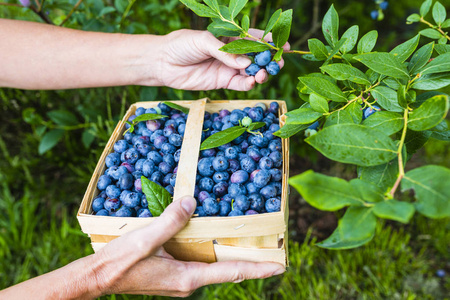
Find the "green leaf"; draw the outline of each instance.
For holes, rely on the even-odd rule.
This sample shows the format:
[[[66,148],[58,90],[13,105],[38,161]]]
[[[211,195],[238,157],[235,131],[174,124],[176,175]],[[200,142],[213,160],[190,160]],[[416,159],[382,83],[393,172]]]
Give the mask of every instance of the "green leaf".
[[[38,149],[39,154],[41,155],[49,150],[55,146],[63,136],[65,132],[64,130],[58,129],[54,129],[52,130],[51,130],[45,134],[40,142]]]
[[[261,128],[267,124],[264,122],[255,122],[251,123],[248,127],[247,126],[248,130],[255,130]]]
[[[286,112],[287,120],[286,118],[286,123],[292,125],[309,124],[315,121],[324,115],[323,114],[314,110],[311,108],[298,108],[300,109],[293,110],[287,113]]]
[[[327,73],[332,77],[339,80],[348,80],[359,84],[370,85],[370,81],[364,73],[358,69],[349,65],[340,63],[331,64],[326,66],[321,67],[321,70]]]
[[[407,202],[400,201],[394,200],[388,200],[382,202],[376,203],[373,209],[373,213],[380,218],[393,220],[398,221],[404,223],[408,223],[414,214],[415,210],[415,206]]]
[[[165,101],[163,103],[172,108],[180,111],[186,114],[190,113],[189,112],[189,108],[184,107],[173,102]]]
[[[414,189],[417,202],[415,204],[417,211],[430,218],[439,218],[450,217],[450,191],[448,183],[450,176],[450,170],[442,166],[428,165],[408,171],[402,180],[402,191],[410,189]]]
[[[273,57],[273,60],[278,62],[279,61],[281,60],[284,50],[283,48],[280,48]]]
[[[225,22],[219,19],[214,19],[214,23],[213,21],[207,28],[214,36],[218,37],[222,36],[233,37],[238,36],[241,34],[241,30],[237,27],[234,25],[227,22]]]
[[[399,105],[403,108],[407,108],[408,102],[407,103],[406,90],[406,86],[402,85],[400,85],[397,91],[397,97]]]
[[[420,15],[423,17],[425,17],[429,11],[431,7],[432,3],[433,0],[427,0],[423,2],[420,8]]]
[[[362,120],[362,116],[363,114],[361,105],[356,101],[347,106],[347,108],[345,108],[345,112],[346,110],[350,115],[353,121],[353,123],[358,124],[360,124]]]
[[[418,22],[420,21],[420,15],[415,13],[416,14],[412,14],[407,17],[407,24]]]
[[[448,73],[429,74],[421,76],[420,78],[413,83],[412,88],[420,90],[426,90],[431,91],[440,89],[450,85],[450,72],[446,72]]]
[[[248,0],[230,0],[229,9],[230,14],[232,18],[233,20],[245,6],[247,4]]]
[[[438,44],[440,45],[435,45],[435,49],[437,53],[441,55],[442,54],[450,52],[450,45],[442,45]]]
[[[418,33],[426,37],[433,39],[438,39],[442,36],[441,35],[437,30],[429,28],[422,30]]]
[[[446,17],[446,8],[438,1],[436,1],[433,7],[432,12],[433,18],[436,23],[438,26],[442,24],[445,21]]]
[[[272,30],[272,35],[273,41],[276,47],[281,49],[288,40],[290,33],[292,21],[292,15],[293,13],[292,8],[281,13],[281,15],[277,22],[274,26]]]
[[[29,107],[22,112],[22,118],[25,122],[33,125],[37,125],[42,123],[42,117],[37,113],[36,112],[35,108]]]
[[[359,207],[350,206],[347,210],[342,219],[339,220],[338,226],[331,236],[316,245],[323,248],[332,249],[349,249],[358,247],[369,242],[374,237],[376,226],[376,218],[373,213],[371,208]]]
[[[169,206],[172,201],[172,198],[169,192],[165,188],[158,184],[149,180],[145,177],[141,175],[141,180],[142,190],[146,197],[148,204],[148,208],[154,217],[160,216],[163,212],[166,207]]]
[[[85,147],[85,148],[89,149],[89,148],[94,140],[95,139],[95,135],[93,134],[92,133],[90,129],[87,129],[83,131],[82,136],[82,142]]]
[[[403,62],[413,54],[419,44],[420,36],[419,34],[417,35],[411,39],[399,45],[389,52],[390,53],[394,55],[399,61]]]
[[[65,110],[55,110],[47,112],[48,117],[54,122],[59,125],[64,126],[74,126],[78,124],[80,124],[79,123],[76,117],[72,112]]]
[[[406,68],[393,54],[389,53],[368,53],[355,56],[354,59],[362,63],[372,70],[380,74],[385,75],[396,78],[402,78],[409,79],[409,74]]]
[[[180,2],[181,2],[190,9],[197,15],[201,17],[218,17],[218,14],[213,10],[207,6],[203,4],[199,3],[195,0],[180,0]]]
[[[281,138],[288,138],[309,127],[310,124],[294,125],[292,125],[286,124],[277,131],[272,134]]]
[[[133,124],[137,124],[139,122],[143,121],[154,120],[159,119],[166,118],[169,116],[157,114],[147,113],[148,114],[144,114],[140,115],[133,120]]]
[[[328,55],[328,52],[325,46],[320,40],[316,39],[309,39],[308,42],[308,47],[310,51],[314,56],[316,58],[319,60],[323,60],[327,59]]]
[[[248,15],[244,15],[244,18],[243,16],[241,26],[245,32],[248,32],[250,24],[250,20]]]
[[[403,112],[403,108],[398,104],[397,92],[387,87],[379,86],[378,86],[372,90],[371,93],[374,98],[381,107],[389,111],[396,112]]]
[[[375,46],[378,37],[378,33],[376,30],[372,30],[364,35],[360,40],[357,46],[357,50],[358,54],[361,54],[371,52]]]
[[[384,200],[383,190],[379,187],[369,182],[361,180],[362,179],[351,179],[350,184],[354,189],[358,191],[362,200],[369,203],[374,203],[379,202]]]
[[[449,52],[442,54],[437,57],[423,68],[421,71],[422,75],[434,73],[450,72],[450,52]]]
[[[446,130],[448,131],[438,132],[431,132],[431,133],[430,137],[439,140],[446,141],[450,141],[450,130]]]
[[[113,12],[116,11],[115,7],[109,6],[103,8],[102,9],[99,13],[98,17],[101,17],[105,15]]]
[[[340,110],[335,112],[328,116],[324,125],[324,128],[330,126],[338,124],[354,124],[353,118],[352,117],[348,111],[344,110]]]
[[[338,102],[347,102],[347,99],[341,90],[338,86],[325,79],[312,77],[300,77],[298,78],[301,83],[309,89],[319,95],[325,98]]]
[[[357,42],[359,33],[359,27],[356,25],[351,26],[346,32],[345,31],[341,38],[343,39],[345,38],[346,40],[344,44],[340,47],[340,51],[344,54],[350,52],[355,46]]]
[[[320,113],[325,113],[329,111],[329,108],[328,101],[324,98],[314,93],[311,93],[310,96],[309,100],[310,99],[309,103],[310,103],[312,109]]]
[[[405,146],[407,150],[408,155],[411,155],[415,153],[415,152],[423,147],[429,139],[431,135],[431,131],[416,131],[410,130],[408,129],[406,134],[405,141]]]
[[[398,163],[397,158],[387,163],[375,166],[367,167],[358,167],[358,171],[360,179],[370,182],[374,184],[386,192],[391,189],[395,182],[398,176],[399,171],[398,168]]]
[[[408,128],[415,131],[421,131],[429,129],[437,125],[444,119],[447,114],[449,108],[449,104],[448,97],[443,95],[438,95],[440,96],[435,96],[427,100],[418,108],[413,111],[409,116],[408,124]]]
[[[219,4],[217,0],[204,0],[202,1],[206,3],[205,4],[209,6],[212,10],[218,13],[220,12],[220,9]]]
[[[338,41],[332,50],[329,54],[324,64],[326,64],[333,59],[334,55],[336,55],[344,44],[346,43],[347,39],[345,38],[340,38],[342,39]]]
[[[310,205],[321,210],[332,211],[338,210],[346,206],[352,205],[356,205],[358,206],[363,204],[363,202],[360,198],[359,192],[352,187],[350,183],[340,178],[328,176],[309,170],[299,175],[294,176],[289,179],[289,184],[295,188]]]
[[[403,128],[403,122],[404,124],[403,116],[399,114],[394,112],[385,111],[381,111],[375,113],[363,121],[363,125],[374,128],[388,135],[391,135],[399,131]]]
[[[341,124],[327,127],[312,136],[304,140],[327,157],[333,160],[345,163],[355,164],[361,166],[373,166],[388,162],[396,156],[396,145],[388,136],[377,130],[365,126],[353,124]]]
[[[415,74],[419,72],[422,67],[425,66],[431,57],[434,47],[434,42],[429,43],[423,46],[417,51],[416,52],[411,59],[409,64],[408,65],[408,70],[409,70],[411,74]]]
[[[242,39],[238,39],[227,44],[220,48],[221,51],[234,54],[244,54],[252,52],[261,52],[270,49],[270,46],[267,45],[260,42],[249,40]]]
[[[218,147],[232,141],[236,138],[242,135],[247,129],[247,128],[239,126],[234,126],[222,131],[216,133],[212,135],[202,142],[200,150],[204,150],[213,148]]]
[[[266,26],[264,33],[262,37],[262,39],[272,30],[277,23],[280,18],[282,11],[282,9],[278,9],[273,13]]]
[[[441,28],[449,28],[450,26],[450,19],[445,20],[441,25]]]
[[[338,37],[339,21],[339,17],[337,12],[334,7],[334,5],[331,5],[331,6],[325,15],[322,24],[322,31],[325,38],[329,45],[333,47],[335,46],[339,39]]]

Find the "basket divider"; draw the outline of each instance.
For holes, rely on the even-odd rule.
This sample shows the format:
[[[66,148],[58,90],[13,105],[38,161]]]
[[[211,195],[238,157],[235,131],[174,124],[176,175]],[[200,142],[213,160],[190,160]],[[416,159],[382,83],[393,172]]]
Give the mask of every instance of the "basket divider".
[[[181,150],[180,160],[178,164],[178,168],[176,182],[174,189],[174,200],[186,195],[194,196],[194,192],[196,180],[197,166],[200,148],[204,116],[206,103],[208,99],[204,98],[193,102],[190,108]]]

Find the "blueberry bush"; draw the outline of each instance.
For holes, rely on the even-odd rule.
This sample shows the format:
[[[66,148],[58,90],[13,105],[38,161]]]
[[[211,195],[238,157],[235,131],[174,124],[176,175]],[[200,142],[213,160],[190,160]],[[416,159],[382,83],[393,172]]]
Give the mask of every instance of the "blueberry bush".
[[[428,139],[450,140],[450,132],[445,118],[449,109],[449,95],[435,91],[450,84],[450,37],[444,30],[450,26],[450,19],[446,19],[446,8],[438,1],[427,0],[421,5],[420,14],[408,16],[408,23],[421,22],[431,27],[421,31],[418,35],[387,52],[374,51],[379,33],[375,30],[365,33],[359,40],[359,27],[355,25],[350,27],[339,37],[339,15],[332,4],[322,21],[322,32],[327,45],[315,38],[307,40],[309,51],[291,50],[284,51],[282,47],[289,39],[293,15],[292,10],[277,10],[268,21],[262,38],[257,38],[249,33],[249,16],[244,14],[239,20],[238,16],[248,0],[232,0],[227,7],[220,4],[215,0],[205,0],[203,4],[193,0],[180,0],[198,16],[212,18],[208,30],[216,36],[242,37],[223,46],[222,51],[235,54],[259,53],[264,59],[273,57],[273,61],[279,61],[283,55],[299,54],[303,59],[320,63],[319,71],[299,76],[297,86],[299,97],[306,103],[287,113],[286,125],[273,134],[286,138],[305,132],[305,141],[329,159],[342,163],[356,165],[358,177],[349,181],[309,171],[290,178],[290,183],[310,205],[322,210],[333,211],[347,208],[332,236],[316,245],[331,249],[346,249],[358,247],[372,240],[375,233],[377,218],[408,223],[416,211],[430,218],[450,217],[449,169],[439,165],[427,165],[405,172],[405,165],[414,153],[421,148]],[[401,194],[414,190],[415,202],[400,201]],[[422,35],[435,40],[417,49]],[[434,24],[426,20],[431,9]],[[387,3],[379,2],[380,11],[387,8]],[[271,31],[273,42],[263,38]],[[258,64],[255,56],[255,65],[266,66],[269,61]],[[253,69],[246,72],[253,75]]]

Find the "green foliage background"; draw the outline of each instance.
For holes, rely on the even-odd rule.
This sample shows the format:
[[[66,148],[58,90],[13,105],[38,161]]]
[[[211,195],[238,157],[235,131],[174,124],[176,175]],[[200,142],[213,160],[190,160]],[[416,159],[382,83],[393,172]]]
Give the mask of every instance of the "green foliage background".
[[[0,289],[57,268],[92,252],[88,238],[81,232],[76,219],[76,212],[100,154],[117,122],[129,105],[138,101],[192,99],[207,97],[214,99],[282,99],[287,101],[290,108],[297,108],[300,102],[295,86],[299,75],[317,71],[317,64],[289,56],[281,73],[248,93],[230,91],[192,92],[160,87],[139,87],[135,86],[55,91],[29,91],[4,88],[0,90],[0,234]],[[410,225],[402,226],[389,222],[377,228],[377,239],[362,248],[343,252],[334,252],[313,246],[317,239],[323,239],[313,225],[305,236],[298,232],[297,220],[291,218],[290,268],[286,274],[276,278],[207,287],[197,292],[194,297],[208,298],[291,299],[339,299],[380,298],[403,299],[448,297],[450,290],[449,276],[441,280],[435,276],[436,269],[444,269],[450,273],[448,248],[450,244],[450,220],[428,220],[418,216]],[[85,30],[142,34],[165,34],[181,28],[205,29],[208,24],[206,19],[197,17],[177,0],[162,1],[84,0],[63,26]],[[407,15],[417,12],[422,0],[390,1],[383,21],[373,21],[368,14],[377,7],[373,1],[340,1],[334,4],[340,16],[341,29],[358,23],[361,33],[376,29],[380,33],[376,49],[386,51],[415,35],[418,30],[426,28],[417,24],[405,25]],[[294,13],[290,44],[297,49],[307,49],[306,39],[314,37],[321,39],[320,21],[333,1],[252,1],[246,10],[256,23],[251,26],[263,28],[271,14],[278,8],[293,9]],[[348,178],[354,177],[353,171],[344,165],[330,162],[304,143],[298,135],[291,139],[292,149],[292,175],[311,168],[326,174]],[[450,167],[449,147],[443,142],[433,140],[427,143],[424,150],[416,155],[411,167],[431,163]],[[43,10],[55,24],[60,24],[78,1],[74,0],[46,0]],[[40,156],[38,150],[43,134],[42,121],[49,127],[66,129],[56,147]],[[29,9],[0,5],[0,17],[41,22],[40,18]],[[78,124],[59,124],[46,113],[52,110],[73,111]],[[294,191],[291,196],[291,202],[307,206]],[[11,0],[0,3],[17,3]]]

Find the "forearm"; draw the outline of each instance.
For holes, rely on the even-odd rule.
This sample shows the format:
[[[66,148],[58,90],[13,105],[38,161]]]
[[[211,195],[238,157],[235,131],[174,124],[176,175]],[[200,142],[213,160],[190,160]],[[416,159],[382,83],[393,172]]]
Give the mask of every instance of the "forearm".
[[[28,89],[57,89],[110,86],[132,85],[136,84],[159,85],[160,81],[157,76],[161,61],[160,56],[164,37],[151,35],[135,35],[87,32],[38,23],[12,20],[0,19],[0,62],[0,87],[10,87]]]
[[[93,299],[100,296],[102,292],[98,290],[97,272],[100,267],[95,261],[92,255],[80,259],[52,272],[45,274],[13,286],[6,289],[0,292],[0,299]]]

